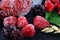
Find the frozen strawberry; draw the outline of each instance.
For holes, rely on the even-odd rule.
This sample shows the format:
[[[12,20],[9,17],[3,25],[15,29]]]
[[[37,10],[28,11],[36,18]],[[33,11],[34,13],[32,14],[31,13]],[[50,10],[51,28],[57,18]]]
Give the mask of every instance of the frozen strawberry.
[[[16,17],[10,16],[5,18],[4,19],[4,26],[15,26],[17,21]]]
[[[26,18],[27,17],[21,16],[19,16],[18,19],[18,24],[17,22],[18,28],[19,28],[23,27],[28,24],[28,22]]]
[[[34,25],[30,24],[26,25],[26,26],[22,28],[22,32],[23,36],[27,37],[31,37],[34,36],[35,32]]]
[[[47,20],[40,16],[36,16],[35,18],[34,16],[33,22],[34,26],[38,29],[46,28],[50,26],[49,22]]]
[[[11,15],[15,16],[22,15],[26,15],[29,11],[31,8],[31,0],[2,0],[1,3],[0,8],[5,11],[7,12],[7,14],[11,16]]]
[[[53,11],[54,7],[54,5],[50,0],[46,0],[44,5],[45,5],[46,10],[49,12]]]

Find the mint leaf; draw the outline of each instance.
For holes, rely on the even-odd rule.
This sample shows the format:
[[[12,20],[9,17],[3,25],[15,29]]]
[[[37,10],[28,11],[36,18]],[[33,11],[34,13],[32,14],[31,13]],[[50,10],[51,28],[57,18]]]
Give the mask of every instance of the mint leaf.
[[[60,17],[56,11],[52,11],[54,12],[46,12],[45,18],[51,23],[58,25],[59,24],[60,26]]]
[[[46,12],[46,14],[45,19],[49,19],[50,13]]]

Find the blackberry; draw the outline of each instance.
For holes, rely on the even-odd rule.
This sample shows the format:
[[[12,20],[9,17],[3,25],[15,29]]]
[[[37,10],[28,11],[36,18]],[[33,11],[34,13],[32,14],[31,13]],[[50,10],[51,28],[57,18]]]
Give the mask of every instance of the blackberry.
[[[22,32],[19,32],[20,31],[18,30],[19,34],[18,32],[18,36],[17,38],[18,40],[22,40],[23,36]]]
[[[45,9],[43,5],[42,4],[40,5],[35,5],[33,9],[33,11],[35,16],[38,15],[39,15],[44,17],[45,15]]]
[[[3,34],[6,38],[7,37],[10,35],[11,29],[10,31],[9,27],[3,27]]]
[[[7,14],[4,10],[3,12],[0,8],[0,19],[2,19],[7,16]]]
[[[18,30],[16,27],[5,27],[7,26],[3,27],[3,34],[5,37],[6,38],[9,40],[22,40],[23,36],[19,28]]]

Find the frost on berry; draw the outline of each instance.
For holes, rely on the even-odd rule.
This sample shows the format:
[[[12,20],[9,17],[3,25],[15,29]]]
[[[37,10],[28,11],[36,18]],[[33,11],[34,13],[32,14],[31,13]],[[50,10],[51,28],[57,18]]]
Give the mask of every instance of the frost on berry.
[[[30,24],[26,25],[26,26],[22,28],[22,32],[23,36],[28,37],[30,37],[34,36],[35,32],[34,26],[31,24]]]
[[[22,31],[21,33],[20,29],[15,28],[17,27],[11,27],[14,29],[12,29],[9,27],[3,27],[2,32],[4,37],[8,40],[22,40],[23,36]]]
[[[11,16],[4,18],[4,22],[3,20],[4,26],[15,26],[17,21],[16,17]]]
[[[18,24],[17,22],[18,28],[19,28],[23,27],[28,24],[28,22],[26,18],[27,17],[21,16],[19,16],[18,19]]]
[[[15,16],[22,15],[26,15],[29,11],[31,8],[31,0],[2,0],[1,3],[0,8],[5,11],[7,12],[7,14],[11,16],[11,15]]]
[[[36,16],[35,18],[34,16],[33,22],[34,26],[38,29],[40,29],[45,28],[50,26],[49,22],[47,20],[40,16]]]

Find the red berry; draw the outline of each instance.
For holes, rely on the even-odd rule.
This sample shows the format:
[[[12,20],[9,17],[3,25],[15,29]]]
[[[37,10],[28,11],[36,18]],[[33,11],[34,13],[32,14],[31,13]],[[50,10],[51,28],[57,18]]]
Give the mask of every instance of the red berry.
[[[7,12],[11,15],[15,16],[22,15],[26,15],[31,8],[31,0],[2,0],[1,3],[0,8],[1,8]]]
[[[53,11],[54,7],[53,3],[49,0],[46,0],[44,5],[45,5],[46,10],[49,12]]]
[[[38,29],[40,29],[45,28],[50,26],[49,22],[47,20],[40,16],[36,16],[35,18],[34,16],[33,22],[34,26]]]
[[[58,14],[60,15],[60,10],[58,10]]]
[[[27,37],[31,37],[34,36],[35,32],[34,25],[30,24],[26,25],[26,26],[22,28],[22,32],[23,36]]]
[[[59,3],[59,0],[50,0],[54,3]]]
[[[57,8],[59,4],[59,0],[51,0],[54,4],[56,8]]]
[[[54,5],[56,9],[58,7],[59,3],[56,3]]]
[[[17,21],[16,17],[10,16],[5,18],[4,19],[4,26],[15,26]]]
[[[58,4],[58,10],[60,10],[60,4]]]
[[[24,26],[28,24],[28,22],[26,18],[27,17],[21,16],[19,16],[17,26],[18,24],[18,28],[24,27]]]

